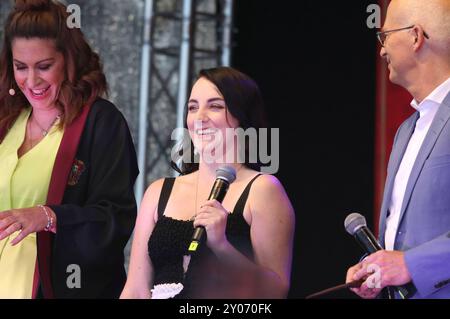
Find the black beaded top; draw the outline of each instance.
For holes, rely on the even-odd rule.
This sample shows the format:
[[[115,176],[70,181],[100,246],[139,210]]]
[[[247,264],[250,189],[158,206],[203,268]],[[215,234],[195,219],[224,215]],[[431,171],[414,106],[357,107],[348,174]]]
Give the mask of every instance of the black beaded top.
[[[148,243],[148,250],[154,270],[154,285],[169,283],[183,283],[184,289],[174,298],[189,298],[194,290],[197,282],[207,280],[209,275],[213,276],[214,269],[219,269],[213,265],[219,262],[204,242],[195,254],[191,256],[191,260],[186,274],[184,273],[183,264],[183,256],[187,255],[188,248],[194,231],[193,221],[179,220],[163,215],[174,184],[175,178],[166,178],[164,181],[158,205],[158,219]],[[228,240],[236,249],[249,258],[253,260],[253,254],[250,236],[250,227],[245,220],[243,216],[243,212],[250,190],[252,183],[260,174],[252,179],[246,187],[236,204],[232,213],[228,215],[226,230],[226,235]]]

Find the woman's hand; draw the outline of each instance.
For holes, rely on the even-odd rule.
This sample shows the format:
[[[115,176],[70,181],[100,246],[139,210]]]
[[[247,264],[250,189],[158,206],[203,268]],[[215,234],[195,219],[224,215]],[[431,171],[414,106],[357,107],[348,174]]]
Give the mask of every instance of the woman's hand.
[[[200,226],[204,226],[206,230],[207,234],[207,244],[209,248],[213,249],[217,249],[221,247],[227,243],[227,240],[225,232],[226,229],[227,219],[229,212],[216,200],[211,200],[203,204],[200,209],[195,218],[194,223],[194,227]]]
[[[0,212],[0,241],[17,231],[20,231],[19,235],[11,241],[12,246],[18,243],[31,233],[36,232],[43,231],[48,224],[48,219],[43,207],[30,207],[32,208],[14,209]],[[55,223],[56,219],[55,213],[48,207],[46,207],[48,213],[51,218],[53,218],[53,223]]]

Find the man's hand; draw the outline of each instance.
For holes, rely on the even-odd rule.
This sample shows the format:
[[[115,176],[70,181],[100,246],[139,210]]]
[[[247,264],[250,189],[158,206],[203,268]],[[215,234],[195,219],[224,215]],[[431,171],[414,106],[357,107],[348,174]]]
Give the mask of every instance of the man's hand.
[[[362,279],[366,279],[360,288],[351,288],[351,290],[363,298],[371,299],[376,297],[384,287],[391,286],[400,286],[410,282],[411,278],[404,259],[404,252],[398,251],[389,251],[381,250],[367,257],[361,262],[350,268],[347,273],[346,282]]]

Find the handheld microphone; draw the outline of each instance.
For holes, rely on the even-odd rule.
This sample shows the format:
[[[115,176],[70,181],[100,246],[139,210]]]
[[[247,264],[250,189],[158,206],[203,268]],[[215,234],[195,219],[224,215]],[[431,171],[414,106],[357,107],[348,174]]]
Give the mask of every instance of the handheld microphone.
[[[229,186],[236,178],[236,170],[231,166],[220,166],[216,171],[216,179],[211,190],[208,200],[216,200],[221,204],[228,190]],[[202,225],[195,227],[191,242],[188,248],[188,252],[192,253],[196,252],[202,240],[205,229]]]
[[[365,217],[357,213],[351,213],[345,218],[344,224],[346,231],[355,238],[360,245],[367,253],[371,254],[375,252],[383,249],[371,231],[367,227],[366,221]]]
[[[367,227],[367,225],[365,217],[358,213],[351,213],[345,218],[344,224],[346,231],[355,238],[360,245],[367,253],[371,254],[375,252],[383,249],[371,231]],[[403,299],[407,297],[409,293],[405,287],[401,286],[402,287],[394,287]]]

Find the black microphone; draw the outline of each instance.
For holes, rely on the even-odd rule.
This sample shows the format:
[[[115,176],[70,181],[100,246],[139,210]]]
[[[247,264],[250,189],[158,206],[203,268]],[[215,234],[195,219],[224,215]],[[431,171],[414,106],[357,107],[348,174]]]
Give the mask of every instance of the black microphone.
[[[344,224],[346,231],[355,238],[360,245],[367,253],[371,254],[375,252],[383,249],[371,231],[367,227],[366,218],[360,214],[356,213],[351,213],[345,218]]]
[[[383,249],[382,247],[373,234],[367,227],[367,225],[365,217],[358,213],[351,213],[345,218],[344,224],[346,231],[355,238],[360,245],[367,253],[371,254],[375,252]],[[402,298],[406,298],[409,293],[405,287],[401,286],[402,287],[394,287],[399,293]]]
[[[229,186],[236,178],[236,170],[231,166],[220,166],[216,171],[216,178],[209,196],[207,200],[216,200],[221,204],[228,190]],[[188,248],[189,253],[193,253],[196,252],[202,240],[205,229],[202,225],[195,227],[191,242]]]

